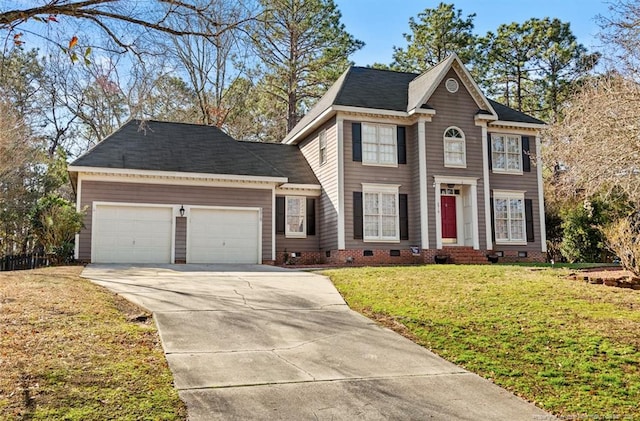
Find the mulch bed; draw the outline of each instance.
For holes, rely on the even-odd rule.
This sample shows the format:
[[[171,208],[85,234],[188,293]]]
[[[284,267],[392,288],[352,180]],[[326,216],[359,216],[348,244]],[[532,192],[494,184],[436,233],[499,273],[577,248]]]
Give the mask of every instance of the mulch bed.
[[[572,273],[567,277],[570,279],[581,281],[592,284],[602,284],[613,287],[628,288],[636,290],[640,290],[640,277],[635,276],[631,272],[618,267],[602,267],[598,268],[586,269],[576,273]]]

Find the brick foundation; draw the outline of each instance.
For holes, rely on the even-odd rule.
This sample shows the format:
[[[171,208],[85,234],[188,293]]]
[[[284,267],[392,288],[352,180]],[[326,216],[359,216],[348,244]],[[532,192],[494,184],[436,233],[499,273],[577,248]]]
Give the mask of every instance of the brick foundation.
[[[380,250],[357,249],[353,250],[332,250],[326,259],[327,263],[338,265],[377,265],[382,264],[386,265],[395,264],[419,264],[423,263],[421,254],[415,255],[408,249],[388,249]]]
[[[276,252],[276,259],[275,264],[280,265],[310,265],[325,264],[327,261],[324,251],[319,251],[287,252],[281,251],[283,252]]]
[[[277,252],[274,264],[285,266],[291,265],[298,266],[326,265],[345,266],[353,265],[358,266],[424,264],[436,264],[436,258],[446,257],[445,263],[454,264],[491,264],[487,256],[495,252],[484,250],[475,250],[471,247],[445,247],[441,250],[433,249],[423,249],[416,255],[409,249],[361,249],[318,251],[288,252],[281,251]],[[504,251],[502,256],[498,257],[498,262],[502,263],[523,262],[546,262],[546,253],[528,251],[526,257],[518,257],[518,251]]]
[[[519,251],[513,251],[509,250],[507,251],[503,251],[503,256],[499,257],[499,262],[506,263],[521,263],[538,262],[543,263],[547,261],[547,257],[546,253],[538,251],[527,251],[527,256],[519,256]]]

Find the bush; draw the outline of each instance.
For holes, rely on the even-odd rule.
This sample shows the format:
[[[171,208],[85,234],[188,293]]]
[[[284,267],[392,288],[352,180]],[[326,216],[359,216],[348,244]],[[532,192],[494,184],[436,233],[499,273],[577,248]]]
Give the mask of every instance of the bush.
[[[560,251],[565,259],[570,263],[579,262],[598,262],[606,259],[608,252],[605,242],[604,236],[600,228],[605,221],[608,215],[602,201],[596,200],[591,201],[585,200],[584,204],[580,204],[564,212],[564,220],[562,224],[563,239],[560,245]]]
[[[80,231],[83,226],[83,212],[77,212],[73,203],[58,196],[50,195],[39,200],[31,216],[32,226],[33,232],[38,242],[44,249],[45,253],[53,255],[54,260],[56,264],[67,263],[72,260],[75,235]]]
[[[640,235],[640,213],[636,213],[627,217],[621,218],[610,224],[602,230],[606,240],[607,247],[616,255],[620,258],[621,264],[625,269],[629,270],[640,277],[640,242],[638,242]]]

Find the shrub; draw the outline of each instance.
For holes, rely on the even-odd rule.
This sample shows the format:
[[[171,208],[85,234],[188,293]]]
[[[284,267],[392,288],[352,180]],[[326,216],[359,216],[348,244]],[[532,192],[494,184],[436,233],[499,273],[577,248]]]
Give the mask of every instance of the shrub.
[[[71,202],[58,196],[51,195],[40,199],[32,213],[31,219],[33,232],[38,242],[44,249],[47,254],[52,254],[55,262],[59,264],[68,262],[72,259],[74,238],[83,226],[83,212],[76,211],[74,204]]]
[[[619,219],[605,227],[602,231],[606,239],[606,245],[613,253],[619,257],[622,266],[636,275],[640,277],[640,242],[638,242],[640,235],[640,213],[637,212],[630,216]]]

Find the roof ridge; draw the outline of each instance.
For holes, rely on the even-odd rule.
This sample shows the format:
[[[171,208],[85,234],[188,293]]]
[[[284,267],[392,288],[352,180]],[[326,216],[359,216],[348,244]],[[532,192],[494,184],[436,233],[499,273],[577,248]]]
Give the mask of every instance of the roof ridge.
[[[367,66],[350,66],[350,68],[369,70],[371,70],[383,72],[387,72],[399,74],[414,75],[419,76],[421,73],[402,71],[395,70],[391,69],[384,69]]]

